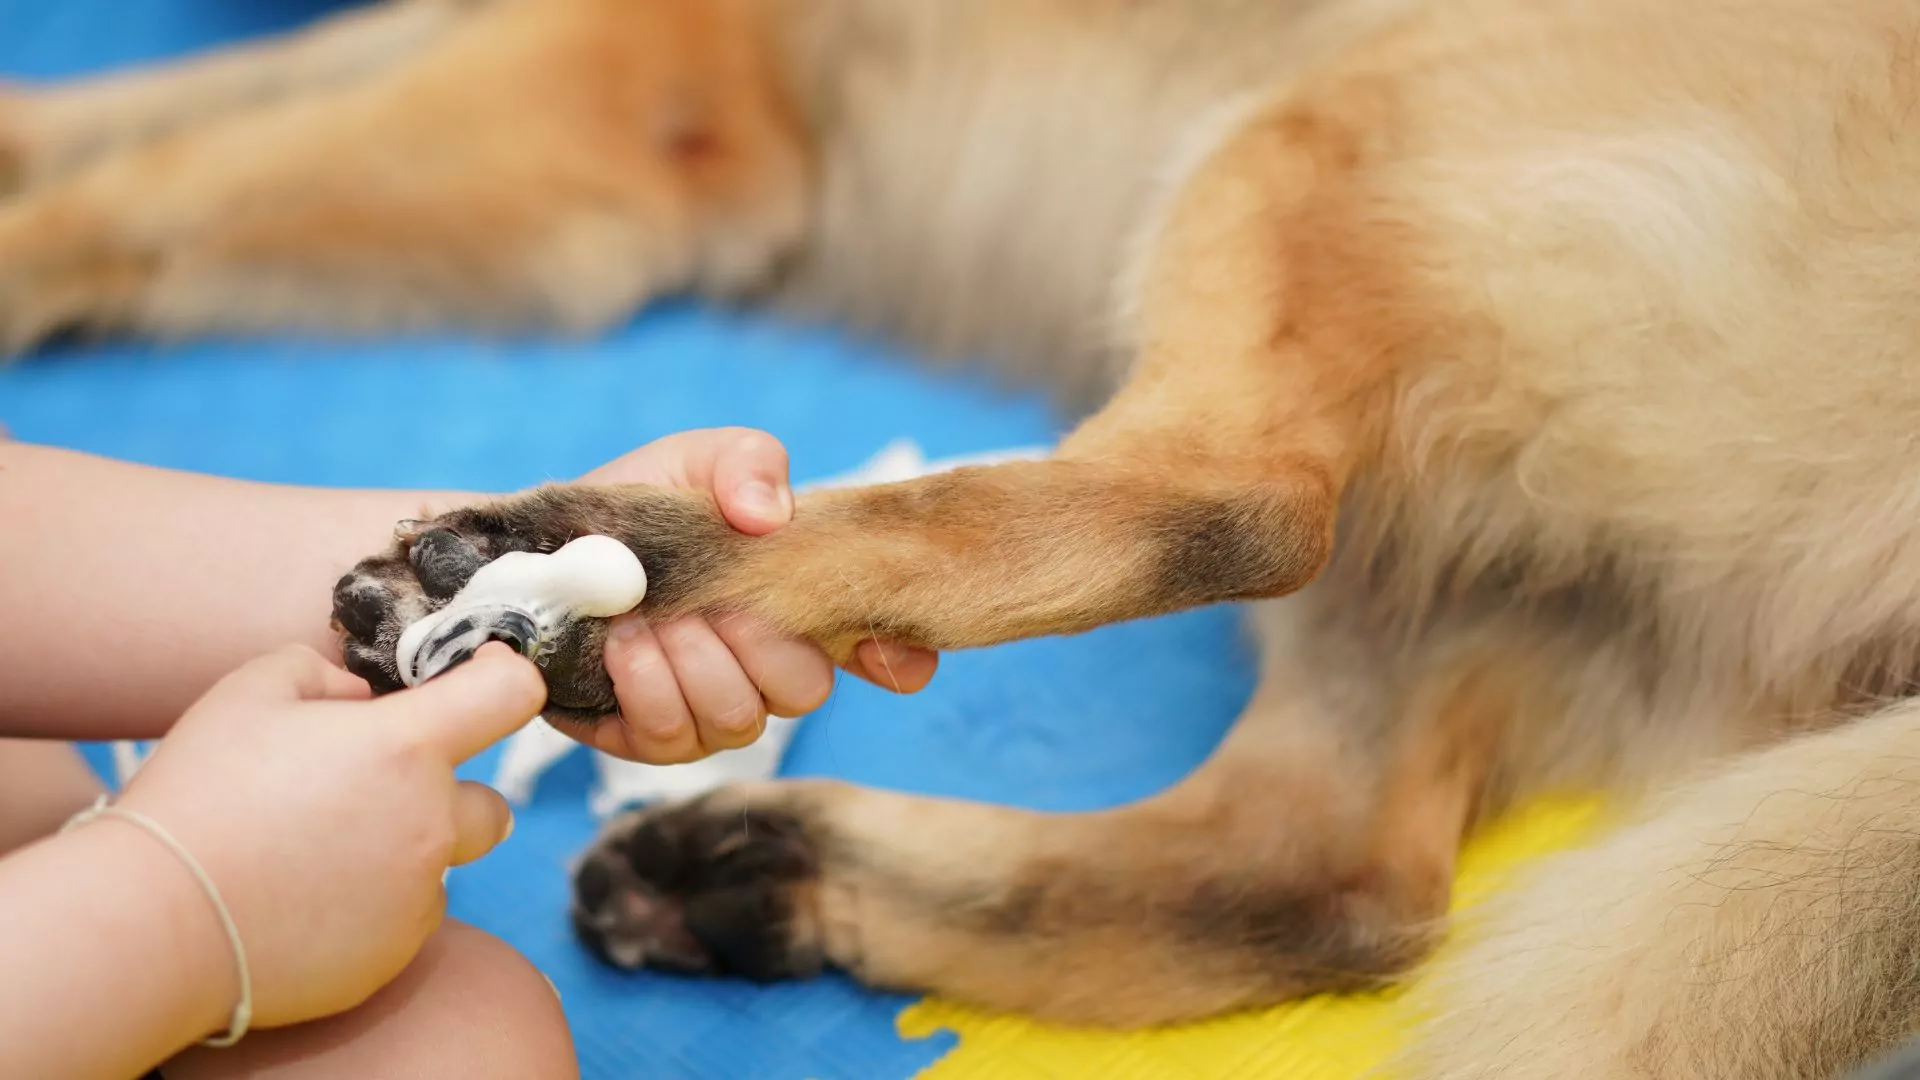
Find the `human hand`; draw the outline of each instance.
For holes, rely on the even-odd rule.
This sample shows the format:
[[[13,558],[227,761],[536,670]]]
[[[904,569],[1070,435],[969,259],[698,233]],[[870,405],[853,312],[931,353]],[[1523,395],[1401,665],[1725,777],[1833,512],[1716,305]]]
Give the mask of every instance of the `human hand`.
[[[821,706],[832,689],[835,669],[826,654],[810,643],[782,637],[754,618],[738,617],[714,622],[693,616],[650,625],[635,612],[613,619],[604,658],[620,704],[620,714],[572,734],[614,756],[655,764],[688,762],[720,750],[747,746],[761,735],[768,715],[798,716]],[[665,436],[583,476],[580,483],[631,483],[709,492],[733,528],[753,536],[771,533],[786,524],[795,512],[785,449],[772,435],[743,427],[697,430]],[[924,688],[936,672],[938,653],[870,639],[861,643],[845,670],[886,689],[909,694]]]
[[[264,1027],[295,1023],[352,1008],[399,974],[443,919],[445,869],[482,857],[511,831],[511,812],[497,792],[454,777],[455,766],[522,726],[540,711],[547,691],[539,670],[502,645],[488,644],[469,662],[417,688],[371,701],[367,684],[298,646],[252,661],[218,683],[181,718],[118,802],[159,822],[199,861],[218,888],[238,928],[253,979],[255,1024]],[[236,976],[224,999],[230,1006],[239,993]]]

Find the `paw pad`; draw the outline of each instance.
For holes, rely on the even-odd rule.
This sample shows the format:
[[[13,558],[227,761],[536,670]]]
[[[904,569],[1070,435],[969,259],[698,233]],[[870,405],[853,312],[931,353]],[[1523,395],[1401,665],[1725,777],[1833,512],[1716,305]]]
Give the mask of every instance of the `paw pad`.
[[[815,974],[823,964],[819,946],[802,924],[807,915],[802,891],[819,875],[814,843],[797,817],[782,812],[718,810],[703,801],[640,812],[616,823],[586,855],[575,877],[574,927],[584,946],[607,963],[626,970],[648,967],[670,971],[737,975],[760,982]]]

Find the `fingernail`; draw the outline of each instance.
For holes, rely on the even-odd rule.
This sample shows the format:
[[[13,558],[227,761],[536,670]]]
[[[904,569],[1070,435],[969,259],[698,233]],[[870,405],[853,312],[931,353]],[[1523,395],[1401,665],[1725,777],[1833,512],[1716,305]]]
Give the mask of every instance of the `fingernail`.
[[[643,624],[639,618],[631,616],[626,616],[613,619],[609,635],[610,639],[619,642],[628,642],[636,638],[639,634]]]
[[[516,815],[509,811],[504,831],[500,839],[500,843],[503,844],[511,837],[514,831],[516,823]]]
[[[736,501],[740,508],[762,518],[784,518],[787,514],[782,499],[774,486],[762,480],[753,480],[743,483],[736,491]]]

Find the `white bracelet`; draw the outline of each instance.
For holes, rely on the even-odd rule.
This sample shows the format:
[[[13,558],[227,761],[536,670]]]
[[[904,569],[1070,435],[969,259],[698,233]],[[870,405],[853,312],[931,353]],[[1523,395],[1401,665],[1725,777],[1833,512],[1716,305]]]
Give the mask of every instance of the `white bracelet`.
[[[228,1033],[202,1041],[203,1046],[221,1048],[233,1046],[247,1033],[252,1019],[253,997],[250,970],[239,931],[218,889],[206,871],[188,850],[159,823],[139,812],[110,805],[108,796],[102,794],[93,805],[71,818],[62,829],[62,833],[103,817],[115,817],[138,826],[167,846],[190,871],[214,907],[231,945],[238,970],[240,997],[231,1015]]]

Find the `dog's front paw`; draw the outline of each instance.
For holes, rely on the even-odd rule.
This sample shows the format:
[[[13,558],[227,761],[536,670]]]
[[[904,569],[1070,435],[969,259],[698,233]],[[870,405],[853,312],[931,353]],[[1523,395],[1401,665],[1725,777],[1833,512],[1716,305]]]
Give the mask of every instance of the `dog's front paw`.
[[[449,611],[427,645],[405,640],[409,627],[446,607],[483,567],[511,553],[548,553],[590,529],[565,512],[568,500],[549,496],[535,502],[524,499],[452,512],[429,522],[404,522],[391,551],[362,561],[334,586],[332,619],[343,634],[346,666],[383,694],[400,688],[427,671],[424,662],[431,658],[435,671],[459,662],[488,639],[507,641],[535,660],[545,672],[550,694],[549,717],[592,718],[616,711],[613,689],[601,660],[606,622],[510,605]]]
[[[637,555],[645,572],[648,610],[670,614],[698,603],[694,590],[723,576],[728,554],[740,541],[707,501],[651,487],[549,487],[489,504],[453,511],[428,522],[405,522],[388,552],[362,561],[336,584],[333,596],[333,622],[343,633],[346,667],[384,694],[458,662],[490,638],[509,641],[541,666],[549,687],[548,719],[589,720],[617,713],[617,699],[603,659],[606,619],[540,604],[470,607],[467,597],[433,629],[429,644],[406,636],[409,627],[446,607],[483,567],[514,553],[550,554],[582,536],[610,535]]]

